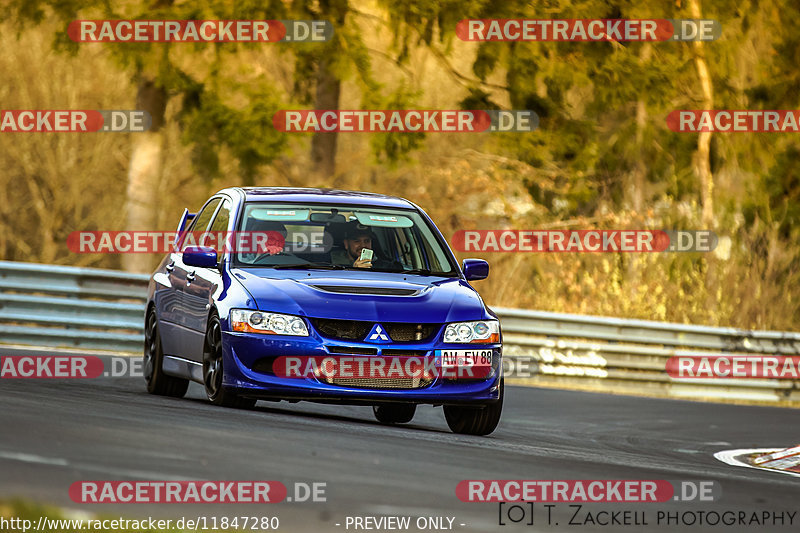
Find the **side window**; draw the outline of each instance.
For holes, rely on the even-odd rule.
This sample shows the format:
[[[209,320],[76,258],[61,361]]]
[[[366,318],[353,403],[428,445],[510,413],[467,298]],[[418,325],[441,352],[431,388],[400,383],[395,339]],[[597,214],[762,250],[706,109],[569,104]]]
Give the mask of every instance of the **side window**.
[[[225,199],[211,226],[210,231],[214,232],[221,231],[227,231],[231,210],[231,202],[227,199]]]
[[[190,229],[192,231],[204,231],[208,227],[208,223],[215,212],[217,206],[221,200],[221,198],[215,198],[205,206],[197,216],[196,216]]]
[[[200,232],[205,231],[217,207],[221,200],[221,198],[215,198],[207,204],[195,218],[189,230],[193,232]]]
[[[232,204],[230,200],[225,199],[215,217],[209,231],[213,233],[220,232],[227,232],[231,212]],[[217,262],[221,261],[224,251],[222,247],[218,247],[217,254]],[[216,239],[216,243],[225,242],[225,237]]]

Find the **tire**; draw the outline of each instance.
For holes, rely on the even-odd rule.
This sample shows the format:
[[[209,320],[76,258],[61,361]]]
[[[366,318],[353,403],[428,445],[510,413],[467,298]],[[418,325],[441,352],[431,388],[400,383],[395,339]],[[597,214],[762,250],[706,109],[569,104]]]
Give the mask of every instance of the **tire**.
[[[203,377],[206,396],[212,404],[225,407],[238,408],[251,408],[255,405],[257,400],[238,396],[234,390],[223,386],[224,375],[222,345],[221,326],[219,318],[213,314],[209,321],[205,337],[203,356]]]
[[[389,424],[408,423],[413,419],[416,409],[416,404],[383,404],[373,406],[373,412],[376,419],[383,424]]]
[[[156,312],[152,309],[148,312],[145,324],[145,336],[143,360],[143,372],[148,392],[152,394],[180,398],[184,396],[187,391],[189,384],[188,380],[166,375],[162,372],[163,354]]]
[[[496,428],[501,418],[504,392],[504,380],[501,378],[499,390],[499,399],[494,403],[488,404],[482,408],[459,406],[444,406],[444,414],[449,428],[455,433],[462,434],[483,436],[492,433]]]

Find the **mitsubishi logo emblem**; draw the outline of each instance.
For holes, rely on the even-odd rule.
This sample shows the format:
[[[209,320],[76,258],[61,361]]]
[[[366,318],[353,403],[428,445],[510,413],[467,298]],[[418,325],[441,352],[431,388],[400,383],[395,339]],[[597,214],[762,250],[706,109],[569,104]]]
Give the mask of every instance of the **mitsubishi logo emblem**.
[[[375,324],[374,326],[368,335],[367,340],[373,342],[380,342],[382,341],[387,342],[391,340],[385,332],[380,324]]]

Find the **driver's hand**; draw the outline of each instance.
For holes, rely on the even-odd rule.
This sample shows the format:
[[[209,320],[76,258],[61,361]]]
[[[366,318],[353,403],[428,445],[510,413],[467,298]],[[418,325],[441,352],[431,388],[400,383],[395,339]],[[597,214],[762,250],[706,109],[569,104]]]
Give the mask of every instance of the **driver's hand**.
[[[353,264],[354,267],[359,268],[371,268],[373,263],[369,260],[367,260],[357,259]]]

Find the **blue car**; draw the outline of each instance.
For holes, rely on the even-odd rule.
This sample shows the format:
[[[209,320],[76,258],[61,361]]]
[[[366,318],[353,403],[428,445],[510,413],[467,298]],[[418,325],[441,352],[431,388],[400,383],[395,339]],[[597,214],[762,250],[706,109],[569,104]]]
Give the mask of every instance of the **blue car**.
[[[456,433],[486,435],[496,430],[503,404],[502,341],[499,321],[468,282],[486,278],[490,267],[484,260],[466,259],[460,266],[442,235],[422,209],[405,199],[369,193],[322,189],[266,188],[227,188],[212,196],[195,215],[185,210],[178,227],[175,250],[164,258],[150,279],[145,318],[144,374],[149,393],[182,398],[191,380],[203,385],[208,399],[218,406],[252,408],[257,401],[308,401],[372,406],[376,419],[385,425],[411,422],[418,404],[442,405],[448,426]]]

